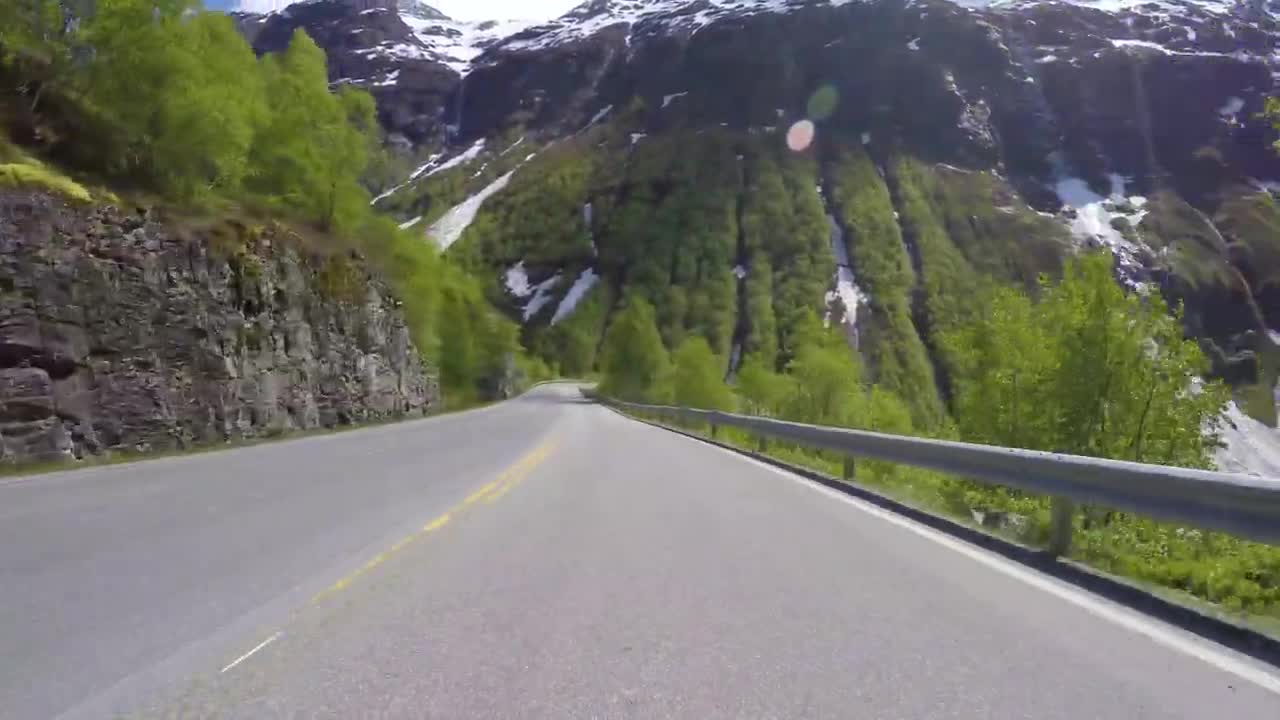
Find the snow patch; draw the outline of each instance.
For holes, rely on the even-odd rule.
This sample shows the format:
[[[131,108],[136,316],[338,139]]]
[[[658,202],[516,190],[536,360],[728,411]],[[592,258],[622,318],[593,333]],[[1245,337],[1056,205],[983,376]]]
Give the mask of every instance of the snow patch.
[[[872,139],[872,135],[870,131],[865,131],[861,133],[861,143],[864,145],[869,145]]]
[[[536,314],[552,299],[552,291],[559,282],[561,276],[560,272],[556,272],[552,277],[533,287],[532,297],[523,309],[523,321],[527,323]]]
[[[667,107],[677,98],[683,97],[689,95],[688,91],[666,95],[664,97],[662,105],[663,109]]]
[[[452,208],[427,230],[427,234],[442,250],[446,250],[461,237],[466,228],[473,222],[480,208],[488,198],[504,189],[509,183],[514,174],[514,170],[500,177],[475,194]]]
[[[734,373],[738,370],[740,366],[743,349],[741,342],[734,342],[732,346],[729,362],[729,372]]]
[[[613,105],[607,105],[596,113],[587,124],[587,127],[593,126],[605,118],[613,109]]]
[[[1142,267],[1141,256],[1150,251],[1145,246],[1126,239],[1122,233],[1113,226],[1113,220],[1123,218],[1135,229],[1145,215],[1146,198],[1139,196],[1123,197],[1125,179],[1118,175],[1111,175],[1113,197],[1104,198],[1093,191],[1081,177],[1062,176],[1055,185],[1055,190],[1063,206],[1075,209],[1075,218],[1070,221],[1071,232],[1077,238],[1087,243],[1097,243],[1108,248],[1117,259],[1124,273],[1126,283],[1132,288],[1136,286],[1136,276]]]
[[[1231,96],[1222,107],[1217,110],[1218,114],[1232,124],[1238,122],[1237,114],[1243,109],[1245,103],[1243,99],[1237,96]]]
[[[741,264],[736,264],[733,268],[731,272],[740,280],[745,279],[748,273],[747,269]]]
[[[913,51],[918,51],[920,48],[920,38],[916,37],[907,43],[907,48]]]
[[[522,136],[517,140],[510,146],[506,149],[502,151],[499,155],[501,157],[506,155],[519,146],[526,140],[525,136]]]
[[[1216,457],[1217,464],[1220,470],[1280,480],[1280,431],[1269,427],[1244,413],[1233,401],[1228,406],[1221,429],[1222,437],[1225,447],[1219,450]]]
[[[411,12],[401,12],[400,17],[414,33],[415,39],[425,47],[424,55],[447,66],[465,77],[475,66],[477,61],[488,48],[536,24],[536,20],[518,19],[495,21],[456,21],[451,19],[435,17],[427,18],[419,17]]]
[[[399,229],[404,230],[408,229],[418,223],[422,220],[422,216],[420,215],[399,225]]]
[[[600,279],[593,268],[588,268],[581,273],[559,304],[549,324],[554,325],[566,318],[572,313],[581,300]]]
[[[526,298],[534,292],[534,288],[530,285],[528,275],[524,265],[524,261],[522,260],[506,270],[505,277],[505,286],[510,293],[517,298]]]
[[[630,142],[631,146],[635,145],[641,140],[647,137],[647,133],[630,133]]]
[[[482,139],[477,141],[466,150],[443,163],[438,165],[434,165],[435,156],[426,164],[418,169],[410,177],[411,181],[423,177],[429,177],[448,170],[473,160],[485,149],[486,141]]]
[[[827,309],[823,322],[829,324],[833,304],[838,297],[844,308],[844,314],[840,321],[851,332],[856,330],[857,311],[860,305],[865,304],[868,298],[858,286],[850,265],[850,261],[843,231],[833,214],[828,213],[829,234],[831,247],[837,267],[834,279],[834,289],[825,294],[825,302]]]
[[[1266,180],[1252,179],[1251,177],[1250,182],[1261,191],[1267,192],[1280,193],[1280,180]]]

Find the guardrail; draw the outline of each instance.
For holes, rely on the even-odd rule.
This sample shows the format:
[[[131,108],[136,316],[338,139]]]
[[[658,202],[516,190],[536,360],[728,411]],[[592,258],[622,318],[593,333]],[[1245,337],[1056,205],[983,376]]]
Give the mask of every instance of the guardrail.
[[[1006,486],[1054,497],[1049,551],[1062,555],[1070,546],[1074,503],[1093,503],[1157,518],[1224,532],[1265,543],[1280,543],[1280,481],[1233,474],[985,445],[911,437],[814,425],[715,411],[624,402],[589,394],[592,398],[619,409],[646,413],[662,418],[710,425],[713,437],[720,426],[744,430],[762,439],[770,438],[845,454],[845,479],[853,477],[852,457],[882,460],[959,475],[986,484]]]

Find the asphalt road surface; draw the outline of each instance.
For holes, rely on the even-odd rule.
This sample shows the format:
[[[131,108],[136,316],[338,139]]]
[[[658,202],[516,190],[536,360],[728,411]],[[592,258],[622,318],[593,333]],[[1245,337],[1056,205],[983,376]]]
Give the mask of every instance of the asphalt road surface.
[[[447,417],[216,453],[0,482],[0,716],[14,718],[191,717],[246,718],[847,718],[1280,719],[1280,672],[967,545],[758,463],[581,402],[573,386],[552,384],[495,407]]]

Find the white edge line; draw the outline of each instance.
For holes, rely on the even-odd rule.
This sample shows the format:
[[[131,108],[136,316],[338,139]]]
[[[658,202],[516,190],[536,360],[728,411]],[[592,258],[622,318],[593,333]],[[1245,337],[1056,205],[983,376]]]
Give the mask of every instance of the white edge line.
[[[230,663],[221,670],[220,674],[226,673],[281,636],[283,632],[276,632],[265,640],[253,648]]]
[[[1218,669],[1237,676],[1275,694],[1280,694],[1280,677],[1236,656],[1233,651],[1193,639],[1181,631],[1114,604],[1075,587],[1054,582],[1042,574],[998,557],[965,542],[852,496],[837,491],[791,472],[722,447],[661,428],[655,428],[732,456],[853,506],[868,514],[907,530],[968,557],[1003,574],[1068,602],[1096,616],[1139,634],[1163,646],[1204,662]]]

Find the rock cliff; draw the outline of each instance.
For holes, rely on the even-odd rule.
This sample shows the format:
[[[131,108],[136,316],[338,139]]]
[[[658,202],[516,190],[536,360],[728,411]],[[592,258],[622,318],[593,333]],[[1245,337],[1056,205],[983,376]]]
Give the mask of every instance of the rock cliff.
[[[0,458],[6,461],[53,460],[117,450],[159,450],[423,413],[438,401],[436,376],[424,365],[387,288],[365,270],[357,257],[311,255],[291,232],[281,227],[256,228],[234,223],[165,220],[152,211],[68,205],[44,193],[0,191]]]

